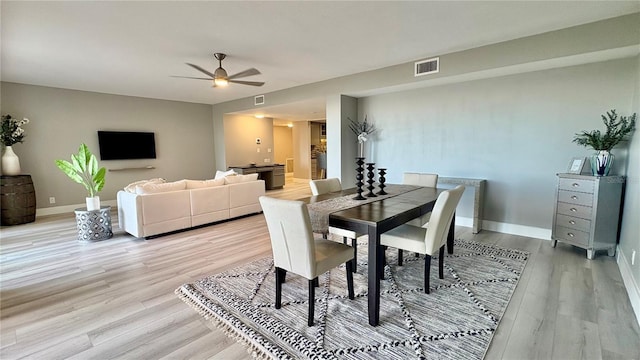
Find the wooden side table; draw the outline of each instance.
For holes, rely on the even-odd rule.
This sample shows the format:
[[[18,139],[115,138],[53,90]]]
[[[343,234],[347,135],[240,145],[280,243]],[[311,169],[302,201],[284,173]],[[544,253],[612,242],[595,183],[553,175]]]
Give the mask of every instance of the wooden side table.
[[[35,221],[36,209],[36,200],[34,186],[30,175],[17,175],[13,176],[7,175],[0,175],[0,210],[1,214],[0,221],[0,225],[15,225],[27,223]]]
[[[78,233],[78,240],[83,241],[96,241],[108,239],[113,236],[111,223],[110,206],[103,206],[98,210],[93,210],[89,211],[84,208],[75,209],[76,218]]]

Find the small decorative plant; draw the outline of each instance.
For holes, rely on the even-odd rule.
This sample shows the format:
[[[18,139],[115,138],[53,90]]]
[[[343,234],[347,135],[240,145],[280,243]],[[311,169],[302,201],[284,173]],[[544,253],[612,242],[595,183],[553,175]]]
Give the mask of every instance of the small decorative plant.
[[[355,121],[348,118],[350,121],[350,128],[358,138],[358,142],[361,143],[367,141],[367,136],[376,131],[375,126],[367,121],[366,115],[363,122]]]
[[[603,134],[600,130],[585,131],[575,134],[573,141],[579,145],[592,148],[597,151],[609,151],[635,129],[636,113],[629,117],[621,116],[619,120],[616,110],[611,110],[601,117],[607,129]]]
[[[363,122],[355,121],[348,118],[350,122],[349,126],[356,136],[359,144],[359,157],[364,157],[364,142],[366,142],[370,134],[376,131],[375,126],[367,121],[366,115]]]
[[[106,169],[103,167],[99,167],[97,158],[91,152],[83,142],[80,146],[77,154],[71,154],[72,163],[65,160],[56,160],[55,162],[58,168],[61,170],[74,181],[84,186],[88,193],[87,198],[96,198],[98,193],[103,189],[105,182]],[[94,209],[89,209],[90,205],[87,210],[96,210]],[[99,199],[97,208],[99,208]],[[89,204],[89,199],[86,203]]]
[[[1,120],[0,135],[0,142],[5,146],[11,146],[17,143],[22,143],[25,136],[22,126],[29,123],[29,119],[25,118],[19,120],[7,114],[2,116]]]

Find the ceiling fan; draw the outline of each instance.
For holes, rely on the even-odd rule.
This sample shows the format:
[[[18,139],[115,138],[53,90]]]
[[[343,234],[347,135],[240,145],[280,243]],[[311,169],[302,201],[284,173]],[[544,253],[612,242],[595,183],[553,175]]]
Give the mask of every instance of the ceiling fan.
[[[222,53],[214,53],[214,57],[219,61],[219,67],[212,73],[205,69],[195,64],[187,63],[186,64],[209,76],[208,78],[203,77],[171,76],[173,77],[193,79],[206,80],[212,81],[214,87],[218,86],[223,87],[228,85],[228,83],[233,83],[254,86],[261,86],[265,84],[262,82],[236,80],[234,79],[241,78],[261,74],[257,69],[251,68],[229,76],[224,68],[222,68],[222,60],[226,58],[226,54]]]

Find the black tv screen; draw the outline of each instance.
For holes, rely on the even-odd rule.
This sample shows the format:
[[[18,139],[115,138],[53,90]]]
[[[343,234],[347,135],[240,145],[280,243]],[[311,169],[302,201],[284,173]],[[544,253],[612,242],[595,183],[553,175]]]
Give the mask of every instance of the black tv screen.
[[[133,132],[111,131],[98,131],[99,147],[101,160],[143,159],[156,159],[155,137],[153,132]]]

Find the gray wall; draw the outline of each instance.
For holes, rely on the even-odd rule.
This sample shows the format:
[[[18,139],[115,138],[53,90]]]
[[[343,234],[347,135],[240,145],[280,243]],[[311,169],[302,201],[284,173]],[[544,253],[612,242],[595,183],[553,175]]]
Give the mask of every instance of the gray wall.
[[[621,250],[619,259],[621,271],[625,271],[626,268],[630,269],[630,274],[631,280],[626,282],[631,297],[635,294],[635,311],[640,323],[640,129],[640,123],[637,122],[635,133],[632,138],[629,147],[629,157],[627,173],[627,180],[625,192],[624,214],[623,212],[619,250]],[[633,100],[633,111],[640,116],[640,76],[637,71],[635,78],[635,86]],[[631,266],[631,259],[633,251],[636,251],[635,264]],[[640,70],[640,56],[635,60]]]
[[[572,157],[589,155],[592,151],[571,142],[577,131],[604,128],[599,115],[614,107],[621,114],[632,114],[632,97],[638,70],[635,58],[626,59],[454,84],[364,98],[359,101],[360,119],[366,114],[378,129],[371,143],[372,162],[388,168],[388,182],[401,182],[403,171],[435,172],[443,176],[482,178],[488,180],[484,218],[495,222],[551,229],[556,173],[565,171]],[[626,166],[626,150],[615,150],[614,174],[622,174]],[[471,217],[470,210],[458,212],[461,216]]]
[[[112,95],[2,82],[1,87],[1,113],[20,117],[27,117],[32,121],[25,126],[26,136],[24,143],[15,145],[15,150],[20,158],[22,172],[31,175],[34,182],[38,209],[85,203],[86,190],[81,185],[73,182],[55,166],[55,159],[70,159],[70,155],[75,152],[83,141],[99,157],[97,130],[155,131],[157,159],[145,160],[122,160],[100,161],[100,165],[109,169],[153,165],[155,170],[139,170],[108,172],[105,187],[99,195],[103,201],[115,200],[117,191],[135,180],[159,177],[174,180],[187,178],[198,179],[211,178],[214,172],[212,110],[210,105]],[[56,197],[56,204],[49,204],[49,197]]]

